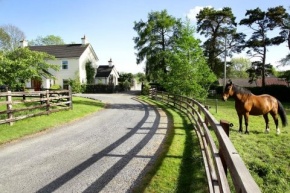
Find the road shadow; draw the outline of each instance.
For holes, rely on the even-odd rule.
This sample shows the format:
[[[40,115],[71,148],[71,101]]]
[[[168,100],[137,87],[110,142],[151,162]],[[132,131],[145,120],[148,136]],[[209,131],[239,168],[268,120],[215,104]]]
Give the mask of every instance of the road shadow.
[[[134,110],[143,111],[144,109],[142,105],[138,104],[124,104],[118,103],[120,104],[107,104],[105,108],[110,109],[128,110]]]
[[[139,105],[134,106],[128,105],[118,105],[110,108],[114,108],[127,109],[125,108],[133,109],[137,108],[138,110],[142,109],[145,113],[141,120],[134,128],[130,128],[128,133],[101,151],[94,154],[89,158],[72,169],[68,171],[37,191],[39,193],[53,192],[75,177],[95,163],[104,157],[111,156],[115,156],[108,154],[113,150],[119,146],[139,131],[144,123],[148,120],[149,116],[150,107],[142,103]],[[156,111],[156,117],[153,123],[153,126],[140,142],[135,145],[129,152],[124,155],[117,155],[122,158],[117,162],[97,179],[89,186],[82,192],[99,192],[129,163],[133,158],[138,157],[137,155],[142,148],[149,142],[157,131],[160,120],[160,116]]]

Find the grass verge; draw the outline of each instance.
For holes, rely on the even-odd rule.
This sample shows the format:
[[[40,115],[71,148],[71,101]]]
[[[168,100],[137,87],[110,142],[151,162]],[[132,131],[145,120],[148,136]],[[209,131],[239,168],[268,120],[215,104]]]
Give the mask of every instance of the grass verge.
[[[95,100],[78,97],[73,97],[73,110],[62,111],[50,114],[51,115],[45,115],[26,119],[15,122],[11,127],[7,124],[0,124],[0,144],[2,144],[33,134],[58,126],[65,124],[83,117],[99,110],[105,106],[100,102]]]
[[[168,132],[159,157],[157,159],[150,170],[146,175],[140,186],[135,189],[134,192],[157,193],[177,192],[178,193],[189,193],[193,192],[201,193],[208,192],[204,167],[198,139],[191,123],[185,114],[162,103],[152,100],[147,97],[143,96],[138,98],[152,105],[155,105],[163,109],[169,117],[171,123],[171,127]]]

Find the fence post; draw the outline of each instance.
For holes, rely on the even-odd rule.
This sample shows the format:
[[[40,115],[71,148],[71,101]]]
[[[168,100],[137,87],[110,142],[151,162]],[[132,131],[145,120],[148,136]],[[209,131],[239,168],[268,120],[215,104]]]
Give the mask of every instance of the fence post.
[[[73,106],[72,95],[72,89],[70,85],[69,86],[69,98],[70,102],[69,105],[71,110],[73,110]]]
[[[40,104],[43,104],[42,98],[43,100],[43,94],[40,94]]]
[[[206,114],[204,118],[205,120],[205,125],[208,126],[209,124],[208,120],[207,119]],[[209,110],[209,106],[207,105],[206,104],[205,109]]]
[[[175,108],[176,99],[176,95],[173,95],[174,99],[173,97],[173,105]]]
[[[220,124],[228,137],[229,137],[229,129],[231,125],[228,121],[222,120],[220,120]],[[225,158],[223,154],[223,152],[220,146],[219,151],[219,153],[221,158],[222,164],[224,168],[225,173],[227,176],[227,167]]]
[[[182,110],[182,106],[183,100],[182,96],[180,96],[180,110]]]
[[[218,99],[215,99],[215,108],[217,114],[218,103]]]
[[[46,90],[46,111],[49,111],[50,107],[49,93],[49,90]]]
[[[192,112],[193,116],[195,112],[194,109],[195,105],[193,101],[192,102],[192,98],[190,103],[192,107]]]
[[[12,119],[13,117],[13,113],[11,112],[12,108],[12,100],[11,91],[7,91],[6,102],[7,100],[7,116],[8,120]],[[13,122],[10,121],[9,124],[11,127],[13,124]]]

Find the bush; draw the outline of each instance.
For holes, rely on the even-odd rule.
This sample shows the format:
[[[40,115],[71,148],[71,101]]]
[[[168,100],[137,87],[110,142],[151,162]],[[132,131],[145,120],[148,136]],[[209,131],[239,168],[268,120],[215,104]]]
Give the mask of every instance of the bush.
[[[52,89],[61,89],[61,86],[56,84],[54,85],[53,85],[49,88]]]
[[[84,86],[79,82],[81,81],[75,80],[69,80],[69,84],[70,84],[72,88],[72,92],[75,93],[82,93],[84,90]]]
[[[115,93],[113,92],[117,91],[119,90],[116,90],[120,88],[113,86],[115,85],[104,85],[101,84],[97,85],[86,85],[85,89],[83,90],[87,93]]]
[[[149,95],[150,85],[146,84],[144,84],[142,85],[141,94],[144,95]]]

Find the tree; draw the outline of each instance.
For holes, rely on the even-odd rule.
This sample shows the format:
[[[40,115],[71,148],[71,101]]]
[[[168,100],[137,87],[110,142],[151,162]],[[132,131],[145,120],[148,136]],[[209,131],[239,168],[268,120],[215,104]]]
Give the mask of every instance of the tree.
[[[248,49],[247,53],[252,57],[256,57],[260,58],[261,66],[262,64],[261,69],[262,87],[265,87],[265,79],[266,57],[267,47],[273,45],[278,45],[282,42],[280,37],[278,36],[270,38],[268,36],[268,32],[273,29],[277,27],[277,25],[274,21],[273,17],[271,18],[270,19],[270,15],[277,11],[281,7],[278,7],[274,8],[269,8],[267,12],[263,11],[259,8],[248,10],[244,16],[248,16],[240,21],[240,25],[245,25],[249,27],[253,30],[252,36],[247,40],[244,46],[244,47]]]
[[[276,36],[273,40],[273,41],[275,44],[279,44],[286,41],[289,49],[290,51],[290,16],[286,11],[286,9],[282,6],[277,6],[279,7],[269,8],[267,13],[266,14],[269,19],[270,24],[268,25],[272,28],[279,27],[281,31],[280,30],[279,36]]]
[[[49,35],[45,37],[39,36],[34,40],[29,41],[29,45],[31,46],[48,45],[61,45],[65,44],[65,43],[61,37],[59,36]]]
[[[289,54],[284,57],[286,58],[282,58],[279,62],[280,62],[282,66],[290,65],[290,52]]]
[[[208,59],[207,61],[210,68],[217,76],[221,76],[223,71],[223,67],[224,63],[222,61],[222,57],[224,61],[225,54],[232,56],[231,55],[236,52],[240,52],[242,47],[238,46],[244,42],[245,35],[242,33],[237,33],[236,28],[237,23],[235,21],[235,17],[232,12],[231,8],[226,7],[221,10],[216,10],[212,8],[206,7],[199,12],[197,16],[197,32],[198,32],[208,38],[203,44],[204,50],[204,54]],[[229,53],[224,53],[227,51]]]
[[[185,21],[182,26],[179,26],[178,35],[173,38],[174,45],[171,51],[167,51],[166,56],[166,62],[168,65],[168,73],[163,72],[159,82],[168,92],[175,94],[190,96],[192,97],[201,99],[206,97],[210,86],[216,79],[215,75],[212,72],[206,63],[205,56],[204,58],[203,52],[199,45],[200,41],[194,38],[194,30],[189,21]]]
[[[134,75],[134,76],[137,80],[140,84],[141,83],[147,80],[146,79],[146,78],[144,73],[140,72]]]
[[[10,38],[8,34],[6,33],[4,29],[0,28],[0,50],[5,50],[3,49],[7,46],[5,45],[9,45]]]
[[[0,27],[0,47],[1,45],[0,49],[7,51],[11,51],[16,49],[19,47],[20,41],[24,40],[25,39],[25,35],[18,27],[8,24],[10,25],[4,25]]]
[[[254,61],[253,63],[252,61],[251,67],[245,71],[248,73],[249,77],[249,82],[251,83],[262,77],[264,70],[264,75],[267,76],[271,74],[273,74],[273,70],[274,70],[273,66],[269,64],[265,64],[263,65],[261,61]]]
[[[126,80],[130,82],[131,83],[133,83],[133,79],[134,77],[132,73],[123,73],[125,72],[121,73],[120,72],[118,81],[120,82],[124,82]]]
[[[133,38],[135,45],[137,60],[137,64],[139,64],[145,60],[146,70],[145,68],[145,73],[148,79],[156,80],[161,72],[167,72],[167,66],[165,56],[166,51],[171,49],[172,45],[171,39],[175,34],[177,26],[180,25],[180,20],[177,19],[169,15],[166,10],[162,10],[164,11],[158,12],[159,11],[148,13],[148,19],[145,23],[144,21],[134,22],[134,27],[133,29],[137,32],[138,36]]]
[[[14,50],[6,52],[0,55],[0,84],[7,85],[11,88],[24,87],[25,83],[33,78],[34,79],[40,79],[43,77],[49,78],[53,78],[51,74],[48,71],[49,69],[58,70],[60,66],[56,65],[48,64],[45,60],[55,58],[52,56],[47,54],[47,53],[32,51],[27,48],[18,48]]]
[[[279,72],[279,76],[277,77],[281,78],[285,78],[289,84],[290,80],[290,70],[286,70],[286,71]]]
[[[96,70],[97,69],[93,68],[92,63],[91,61],[87,61],[85,65],[86,73],[87,84],[92,84],[94,83]]]
[[[120,73],[119,76],[119,80],[118,78],[119,84],[122,90],[130,90],[130,87],[133,86],[133,81],[134,77],[132,73]]]
[[[280,36],[278,36],[276,37],[276,41],[283,42],[287,41],[288,48],[290,51],[290,14],[286,12],[286,10],[284,7],[280,6],[274,8],[270,8],[267,14],[273,26],[278,26],[280,29]],[[280,62],[282,66],[289,65],[290,65],[290,54],[289,54],[284,58],[279,61]]]
[[[251,61],[249,59],[241,57],[237,57],[239,58],[232,58],[228,69],[227,70],[228,77],[233,78],[247,78],[248,76],[246,70],[250,68],[251,64]]]

